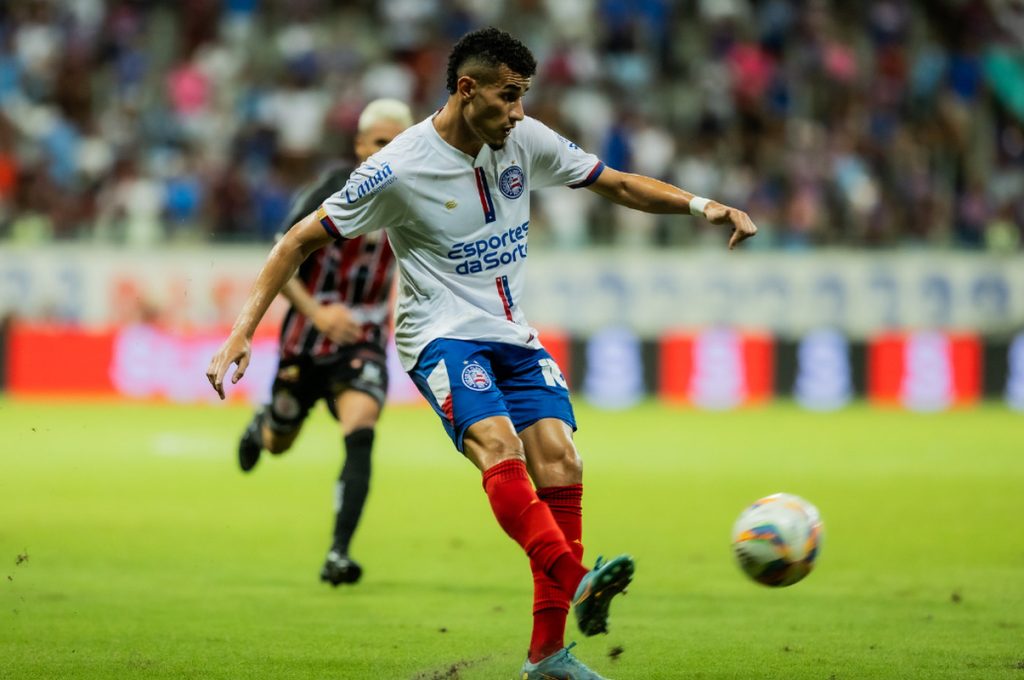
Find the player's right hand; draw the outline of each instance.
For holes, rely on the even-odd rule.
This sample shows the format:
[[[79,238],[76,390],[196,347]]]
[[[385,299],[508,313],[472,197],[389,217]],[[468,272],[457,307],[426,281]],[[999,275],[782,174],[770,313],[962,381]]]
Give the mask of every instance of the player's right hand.
[[[356,342],[361,334],[361,326],[353,317],[350,310],[344,304],[334,303],[321,306],[314,315],[312,320],[315,327],[337,345],[347,345]]]
[[[741,242],[757,234],[757,228],[747,213],[741,210],[721,204],[712,200],[704,210],[705,217],[714,224],[732,224],[733,230],[728,243],[728,249],[732,250]]]
[[[233,334],[223,344],[217,352],[211,359],[206,372],[207,378],[222,400],[225,396],[223,381],[230,366],[235,363],[237,367],[231,379],[231,383],[236,384],[243,376],[249,364],[251,353],[251,342],[247,337]]]

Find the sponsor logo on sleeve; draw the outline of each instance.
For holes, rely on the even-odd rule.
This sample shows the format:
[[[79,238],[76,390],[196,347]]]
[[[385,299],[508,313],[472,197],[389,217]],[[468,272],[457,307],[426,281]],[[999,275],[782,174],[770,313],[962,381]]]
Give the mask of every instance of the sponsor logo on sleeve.
[[[382,162],[375,172],[373,166],[364,164],[358,176],[353,176],[344,187],[343,194],[347,203],[352,204],[365,197],[377,193],[399,179],[388,162]]]

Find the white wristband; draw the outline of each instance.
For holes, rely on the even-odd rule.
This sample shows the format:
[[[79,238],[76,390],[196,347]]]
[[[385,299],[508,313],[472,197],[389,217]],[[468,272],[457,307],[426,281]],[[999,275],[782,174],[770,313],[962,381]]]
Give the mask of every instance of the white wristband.
[[[694,216],[704,217],[704,211],[706,207],[710,202],[710,199],[694,195],[689,202],[689,212]]]

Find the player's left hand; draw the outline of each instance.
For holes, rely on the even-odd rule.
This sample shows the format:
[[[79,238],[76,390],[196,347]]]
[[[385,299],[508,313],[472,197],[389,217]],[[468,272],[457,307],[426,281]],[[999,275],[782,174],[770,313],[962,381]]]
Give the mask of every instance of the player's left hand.
[[[206,376],[221,399],[225,399],[225,394],[223,386],[223,381],[229,368],[233,363],[238,365],[231,379],[231,384],[236,384],[243,376],[249,364],[251,353],[251,343],[249,338],[232,333],[211,359],[206,372]]]
[[[340,345],[346,345],[354,343],[359,339],[362,331],[360,324],[356,321],[348,307],[342,304],[335,303],[322,306],[317,310],[312,319],[314,325],[320,332],[325,334],[333,343]]]
[[[722,224],[731,223],[734,227],[727,247],[731,250],[742,241],[753,236],[757,233],[757,228],[747,213],[741,210],[729,207],[711,200],[704,210],[705,218],[715,224]]]

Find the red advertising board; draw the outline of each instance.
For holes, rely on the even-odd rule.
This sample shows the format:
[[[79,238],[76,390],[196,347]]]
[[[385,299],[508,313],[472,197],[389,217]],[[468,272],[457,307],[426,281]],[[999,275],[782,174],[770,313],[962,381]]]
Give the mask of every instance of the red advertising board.
[[[227,329],[202,332],[174,332],[147,325],[132,325],[100,331],[67,326],[15,323],[11,328],[4,358],[7,378],[6,390],[13,396],[47,396],[121,397],[179,402],[211,401],[218,399],[205,377],[206,364],[228,333]],[[276,327],[266,323],[253,341],[251,361],[244,380],[234,385],[225,380],[225,390],[229,398],[259,402],[267,399],[277,364]],[[392,344],[388,349],[389,385],[388,400],[393,403],[422,403],[418,391],[402,369]],[[546,348],[567,374],[571,359],[569,338],[559,331],[544,331],[543,338]]]
[[[16,395],[47,394],[76,394],[102,396],[114,396],[116,392],[110,377],[113,349],[113,334],[107,331],[87,331],[59,326],[14,324],[9,333],[6,359],[7,390]]]
[[[6,356],[7,391],[16,396],[72,396],[149,398],[182,401],[208,400],[216,398],[205,376],[206,363],[228,332],[176,333],[145,325],[134,325],[100,331],[82,329],[77,327],[15,323],[11,328]],[[276,347],[273,335],[263,332],[253,341],[253,360],[245,381],[228,389],[230,397],[250,398],[265,388],[266,370],[273,371]]]
[[[708,408],[727,408],[764,402],[772,397],[774,376],[773,339],[765,334],[741,332],[729,329],[709,329],[698,332],[674,332],[663,335],[660,342],[659,373],[659,396],[668,402],[695,405]]]
[[[915,410],[938,410],[977,403],[981,395],[982,365],[982,343],[979,337],[971,334],[921,331],[914,333],[894,333],[878,336],[868,344],[868,399],[877,405],[906,407]]]

